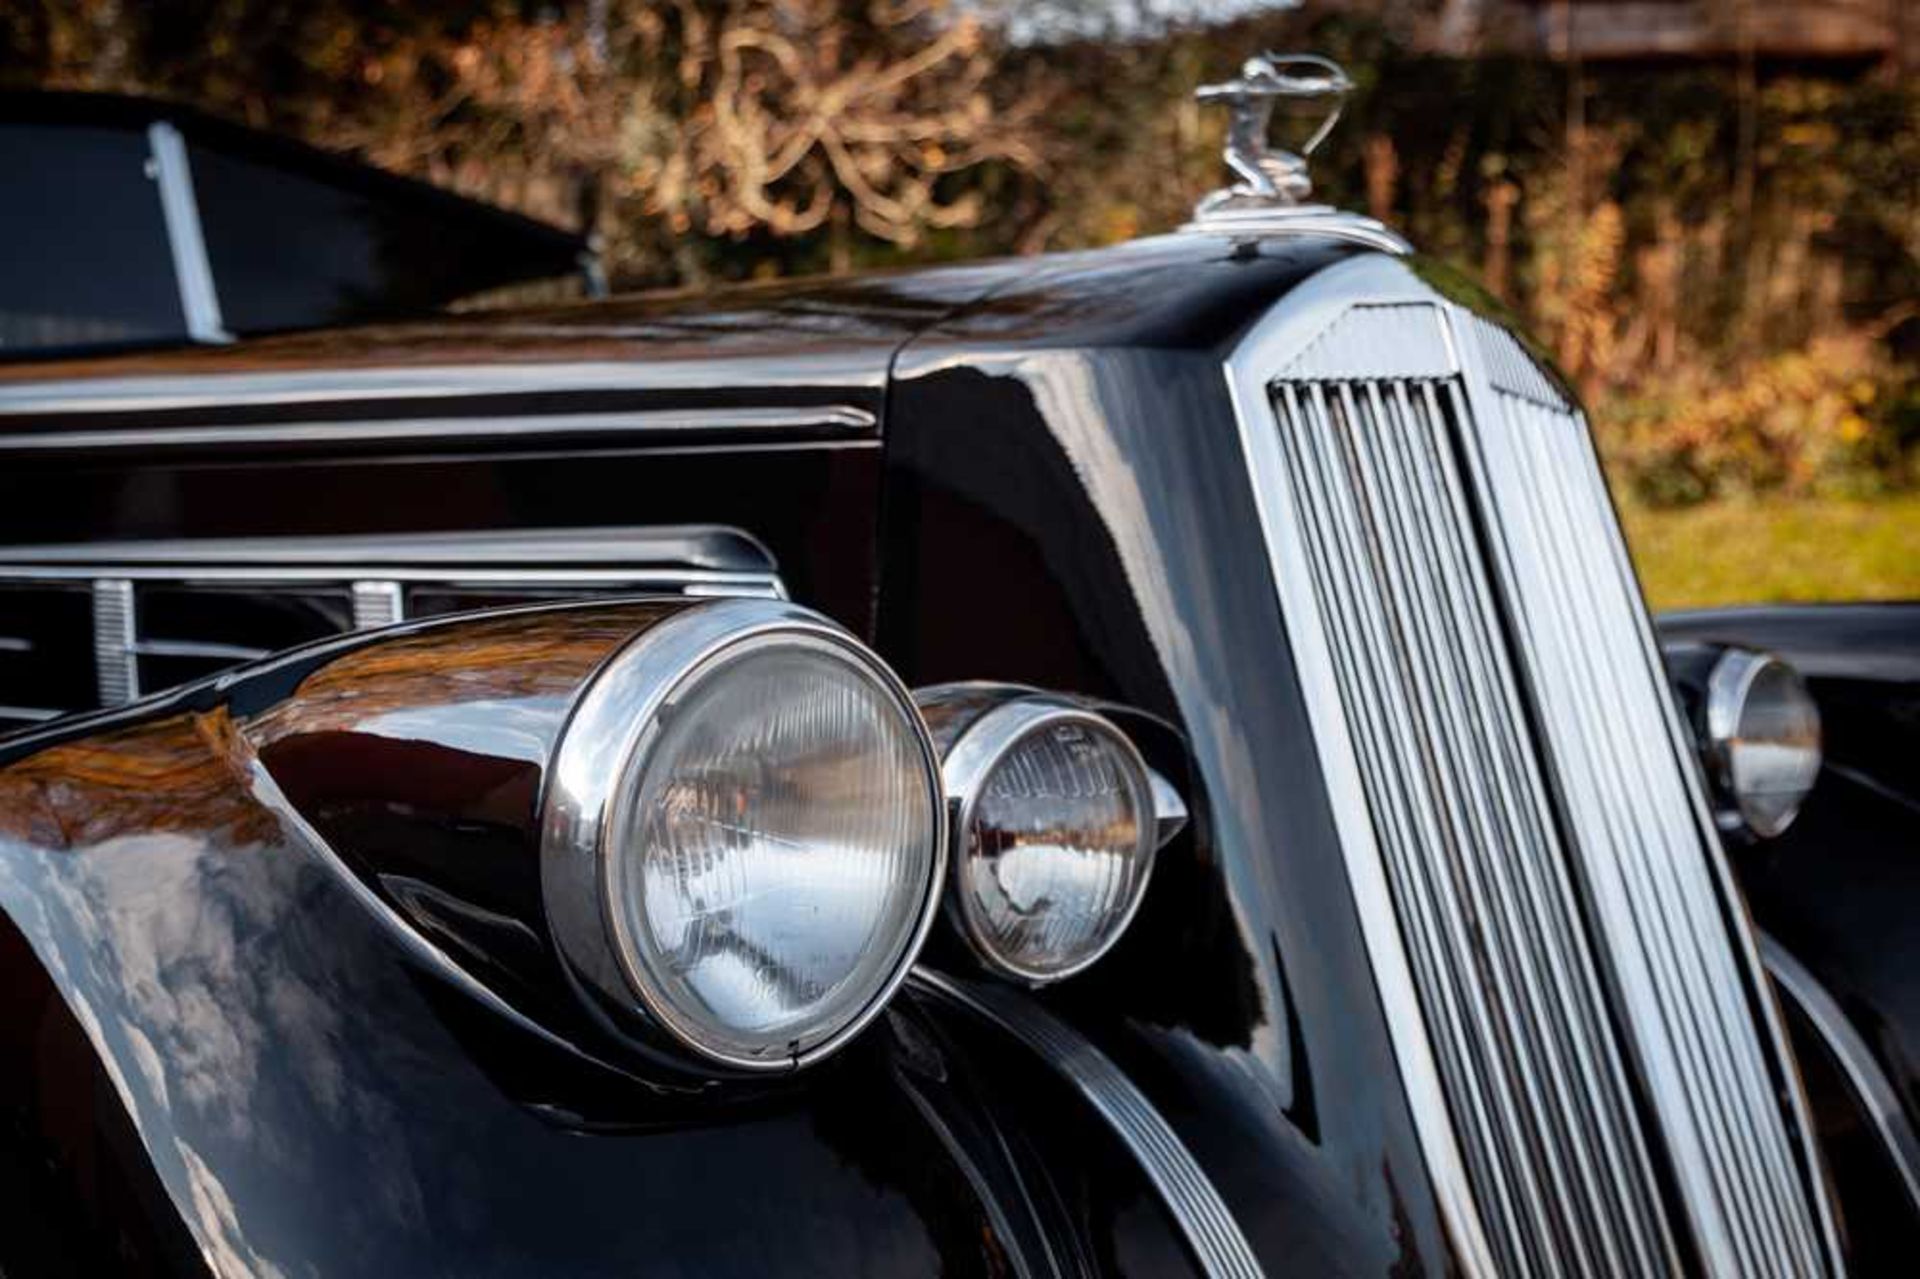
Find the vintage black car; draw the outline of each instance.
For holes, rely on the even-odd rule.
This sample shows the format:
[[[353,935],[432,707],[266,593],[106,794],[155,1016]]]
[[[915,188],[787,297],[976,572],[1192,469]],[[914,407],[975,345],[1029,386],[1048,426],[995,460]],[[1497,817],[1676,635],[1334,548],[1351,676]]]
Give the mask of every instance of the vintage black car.
[[[1264,143],[1275,98],[1340,92],[1336,67],[1269,57],[1206,93],[1234,111],[1227,157],[1240,176],[1177,233],[1087,253],[666,297],[641,296],[0,366],[0,919],[0,1272],[30,1274],[1799,1275],[1909,1271],[1920,1244],[1920,771],[1920,606],[1735,610],[1650,622],[1575,398],[1496,306],[1373,221],[1307,203],[1303,162]]]

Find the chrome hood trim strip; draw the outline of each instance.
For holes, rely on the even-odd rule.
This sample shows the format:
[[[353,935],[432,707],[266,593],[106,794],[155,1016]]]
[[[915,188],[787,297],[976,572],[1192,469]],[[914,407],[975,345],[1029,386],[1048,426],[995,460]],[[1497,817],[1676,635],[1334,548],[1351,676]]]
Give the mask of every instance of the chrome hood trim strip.
[[[878,424],[872,413],[845,405],[816,408],[761,407],[661,409],[543,414],[453,416],[405,419],[319,421],[201,426],[169,425],[65,429],[0,433],[0,453],[176,449],[256,445],[270,446],[489,441],[522,441],[552,438],[647,438],[698,433],[738,435],[809,431],[854,435],[873,432]]]
[[[919,967],[914,970],[911,981],[920,989],[993,1024],[1031,1049],[1088,1101],[1132,1153],[1168,1208],[1205,1274],[1226,1279],[1258,1279],[1264,1272],[1237,1222],[1209,1178],[1168,1123],[1136,1085],[1089,1040],[1055,1017],[1028,995],[1003,986],[962,981]]]
[[[1801,1009],[1836,1059],[1873,1123],[1913,1205],[1920,1210],[1920,1142],[1895,1089],[1864,1038],[1829,991],[1806,968],[1773,938],[1763,933],[1757,939],[1762,961],[1781,989]]]

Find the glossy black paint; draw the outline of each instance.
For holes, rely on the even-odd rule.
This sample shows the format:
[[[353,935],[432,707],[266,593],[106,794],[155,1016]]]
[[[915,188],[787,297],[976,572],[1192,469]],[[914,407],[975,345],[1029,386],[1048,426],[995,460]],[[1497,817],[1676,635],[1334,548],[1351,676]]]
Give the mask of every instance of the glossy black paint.
[[[1890,1157],[1884,1140],[1826,1041],[1786,990],[1775,988],[1841,1219],[1841,1227],[1849,1241],[1849,1273],[1860,1278],[1907,1276],[1920,1245],[1920,1207],[1913,1202]]]
[[[1821,705],[1826,763],[1857,775],[1859,782],[1898,800],[1920,803],[1920,601],[1846,604],[1772,606],[1671,613],[1658,620],[1663,642],[1702,644],[1736,644],[1780,654],[1795,664]]]
[[[1822,771],[1801,815],[1782,837],[1737,849],[1734,866],[1757,922],[1803,962],[1839,1000],[1875,1049],[1911,1115],[1920,1120],[1920,929],[1911,907],[1920,893],[1920,672],[1920,604],[1891,603],[1737,609],[1668,615],[1659,622],[1666,644],[1742,645],[1777,653],[1797,666],[1821,710],[1825,756]]]
[[[1034,996],[1119,1061],[1190,1146],[1272,1273],[1444,1274],[1453,1263],[1394,1064],[1271,582],[1219,363],[1241,330],[1309,274],[1360,250],[1324,240],[1177,237],[1077,257],[275,340],[233,350],[70,366],[45,373],[71,382],[220,388],[222,377],[336,373],[349,392],[317,411],[288,397],[217,409],[219,421],[321,425],[397,411],[351,384],[397,368],[509,367],[513,389],[434,405],[447,421],[582,408],[560,381],[582,360],[632,373],[594,408],[851,406],[880,425],[852,438],[793,432],[364,446],[309,434],[282,447],[199,445],[153,457],[47,449],[0,468],[0,542],[695,522],[739,526],[768,544],[794,597],[865,635],[911,684],[1005,679],[1128,705],[1147,758],[1184,790],[1194,820],[1162,854],[1140,916],[1114,952],[1090,972]],[[9,1147],[74,1221],[157,1271],[214,1248],[311,1272],[1177,1273],[1190,1262],[1132,1158],[1051,1071],[996,1031],[908,990],[842,1057],[776,1085],[698,1087],[602,1039],[554,993],[554,965],[526,872],[541,755],[592,643],[541,668],[558,685],[509,695],[529,734],[472,733],[472,702],[421,688],[406,733],[384,734],[353,718],[262,736],[257,758],[347,866],[326,859],[235,768],[232,733],[288,715],[300,683],[362,651],[344,640],[245,681],[201,689],[0,749],[0,902],[23,944],[0,948],[0,983],[40,984],[44,1049],[17,1044]],[[131,1135],[105,1155],[87,1127],[47,1123],[48,1098],[90,1071],[108,1082]],[[423,963],[361,895],[369,883],[412,933],[429,937],[523,1020],[506,1017]],[[103,425],[91,411],[8,424],[47,433]],[[936,937],[927,962],[959,971],[969,960]],[[470,669],[521,670],[498,653]]]
[[[584,1044],[527,975],[486,961],[484,930],[520,907],[511,870],[418,858],[422,845],[476,859],[536,856],[529,820],[537,791],[513,768],[545,765],[542,748],[596,657],[683,600],[430,622],[313,645],[242,676],[13,741],[0,763],[0,958],[17,1016],[0,1029],[8,1082],[0,1168],[46,1216],[0,1234],[0,1262],[11,1276],[110,1267],[152,1273],[446,1274],[1070,1273],[1080,1262],[1104,1272],[1181,1273],[1185,1256],[1157,1198],[1110,1133],[1044,1069],[987,1028],[910,995],[843,1054],[804,1075],[762,1085],[695,1087],[613,1044]],[[504,1017],[422,952],[424,939],[528,1016]],[[373,761],[345,737],[387,733],[408,757]],[[369,909],[366,885],[398,914]],[[443,914],[417,911],[423,888]],[[540,934],[538,915],[511,922]]]
[[[1010,268],[974,267],[943,274],[727,292],[721,296],[626,299],[526,316],[481,316],[262,340],[223,349],[0,370],[0,401],[10,390],[145,388],[218,396],[228,376],[250,379],[259,398],[221,408],[66,414],[41,410],[0,418],[0,428],[45,433],[135,425],[318,424],[318,436],[283,447],[199,447],[156,454],[113,450],[36,450],[0,460],[0,543],[77,542],[136,538],[421,531],[722,522],[752,531],[771,549],[794,596],[865,634],[875,605],[880,469],[878,434],[824,440],[797,433],[602,435],[591,439],[446,439],[385,449],[327,442],[325,424],[437,413],[450,424],[579,409],[579,394],[554,389],[580,361],[621,369],[624,389],[590,394],[600,411],[846,405],[881,418],[892,354],[912,335],[990,285]],[[504,373],[509,385],[488,395],[402,402],[354,389],[420,369]],[[338,396],[316,403],[287,380],[320,374],[333,378]]]
[[[1446,1270],[1449,1256],[1393,1062],[1282,627],[1220,364],[1238,334],[1302,278],[1356,250],[1319,241],[1269,242],[1256,248],[1188,236],[1063,261],[1004,288],[908,345],[889,416],[879,649],[914,686],[965,678],[1008,680],[1129,704],[1175,728],[1150,761],[1181,782],[1194,816],[1188,831],[1161,853],[1140,916],[1112,953],[1087,973],[1036,995],[1121,1061],[1194,1150],[1270,1271],[1379,1273]]]
[[[254,453],[331,458],[362,452],[457,454],[538,452],[549,444],[454,433],[440,443],[369,446],[327,434],[326,424],[401,418],[460,422],[539,415],[694,408],[848,406],[878,419],[892,357],[910,337],[1023,267],[1016,264],[985,264],[941,271],[728,288],[711,293],[642,295],[532,311],[441,316],[429,320],[295,334],[175,353],[0,366],[0,451],[9,451],[4,435],[28,431],[67,466],[75,460],[52,449],[59,433],[84,428],[257,425],[319,428],[301,436],[240,449],[215,442],[194,448],[194,456],[226,458]],[[639,433],[601,435],[568,450],[618,450],[661,442]],[[673,441],[725,445],[739,438],[676,430]]]
[[[870,280],[276,340],[234,350],[49,370],[79,386],[127,378],[217,389],[221,373],[505,364],[526,375],[524,397],[444,406],[446,414],[547,411],[542,372],[583,359],[631,368],[619,406],[850,404],[885,420],[876,439],[626,439],[519,446],[457,441],[395,453],[308,440],[291,448],[35,457],[0,474],[0,541],[697,522],[737,525],[769,545],[794,596],[869,636],[913,684],[959,677],[1022,681],[1139,706],[1142,748],[1189,795],[1195,821],[1165,853],[1130,939],[1101,967],[1043,997],[1128,1069],[1190,1144],[1271,1269],[1385,1274],[1447,1269],[1448,1255],[1388,1048],[1264,565],[1218,363],[1236,333],[1303,276],[1355,250],[1306,240],[1251,249],[1184,236],[1107,254]],[[102,957],[85,979],[53,979],[111,1029],[90,1033],[133,1092],[128,1108],[168,1198],[200,1239],[224,1231],[262,1256],[310,1254],[317,1270],[608,1267],[640,1256],[685,1273],[844,1269],[971,1272],[1178,1271],[1186,1254],[1133,1160],[1041,1064],[992,1030],[910,994],[845,1056],[780,1087],[686,1091],[565,1022],[515,864],[533,787],[527,751],[465,748],[431,728],[383,744],[378,767],[350,725],[270,741],[260,759],[406,920],[583,1052],[574,1055],[491,1014],[414,964],[362,904],[228,776],[114,796],[62,791],[63,814],[137,808],[103,840],[18,832],[4,860],[39,878],[12,899],[18,910],[71,880],[98,904],[31,933],[49,973],[81,951]],[[205,1065],[238,1084],[202,1103],[183,1008],[225,1008],[248,1060]],[[210,705],[179,703],[120,749],[204,754]],[[296,1202],[293,1165],[308,1186],[361,1187],[343,1223]],[[50,754],[116,742],[111,717],[11,768],[54,769]],[[312,408],[256,403],[219,410],[222,420],[313,420]],[[124,931],[155,910],[207,918],[197,933]],[[159,949],[168,979],[122,990],[118,970]],[[37,431],[101,425],[93,413],[34,421]],[[702,1158],[730,1189],[683,1171]],[[393,408],[342,401],[338,418]]]

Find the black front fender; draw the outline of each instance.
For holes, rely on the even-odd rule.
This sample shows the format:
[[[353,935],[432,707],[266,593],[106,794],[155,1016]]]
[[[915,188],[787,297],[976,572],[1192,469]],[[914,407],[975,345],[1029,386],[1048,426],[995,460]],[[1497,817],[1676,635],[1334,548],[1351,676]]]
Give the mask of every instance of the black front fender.
[[[396,668],[395,645],[456,645],[489,624],[468,620],[349,640],[262,671],[18,743],[0,766],[0,984],[10,1002],[0,1067],[9,1081],[1,1174],[30,1186],[34,1217],[0,1235],[4,1273],[441,1274],[981,1274],[1125,1270],[1180,1273],[1190,1263],[1160,1201],[1112,1132],[1036,1057],[993,1027],[911,989],[843,1055],[773,1086],[694,1088],[579,1041],[508,984],[506,997],[460,950],[426,941],[380,880],[286,801],[257,749],[268,716],[317,701],[346,663]],[[463,778],[501,778],[499,758],[423,734],[398,736],[378,804],[353,806],[305,775],[350,833],[455,809]],[[534,793],[487,783],[499,829]],[[314,715],[328,748],[356,754],[339,715]],[[558,614],[521,614],[525,640]],[[578,609],[566,615],[567,634],[596,634]]]

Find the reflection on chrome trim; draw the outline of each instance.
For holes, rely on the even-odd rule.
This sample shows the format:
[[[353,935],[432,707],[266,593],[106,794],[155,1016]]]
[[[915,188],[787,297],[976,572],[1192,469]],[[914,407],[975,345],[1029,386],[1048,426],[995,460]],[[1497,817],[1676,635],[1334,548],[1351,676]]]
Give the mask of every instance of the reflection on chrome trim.
[[[0,434],[0,452],[189,448],[238,445],[284,445],[489,440],[517,440],[552,437],[646,437],[708,432],[726,434],[821,430],[837,433],[872,432],[877,420],[867,411],[845,406],[814,408],[692,408],[486,416],[455,416],[405,419],[248,423],[225,425],[154,425],[111,428],[76,427]],[[21,411],[0,406],[0,413]]]
[[[211,371],[140,376],[28,381],[0,384],[0,416],[46,418],[137,413],[186,415],[207,410],[263,409],[318,405],[335,408],[403,401],[468,401],[507,396],[570,397],[585,393],[643,393],[664,390],[708,390],[756,382],[769,385],[805,378],[807,385],[833,385],[821,378],[853,378],[865,372],[864,362],[838,368],[813,362],[747,362],[742,371],[752,376],[728,378],[727,370],[741,363],[707,358],[687,361],[528,361],[377,368],[286,369],[263,372]],[[872,415],[860,409],[826,406],[803,411],[832,416],[844,412],[872,424]],[[598,336],[621,337],[618,330]]]
[[[1322,774],[1342,835],[1340,843],[1360,925],[1413,1122],[1441,1214],[1463,1273],[1476,1277],[1496,1274],[1486,1231],[1456,1135],[1383,864],[1371,832],[1366,788],[1347,731],[1340,688],[1333,678],[1332,638],[1311,620],[1316,614],[1312,572],[1296,530],[1297,516],[1279,506],[1289,486],[1268,400],[1268,382],[1285,358],[1298,354],[1336,322],[1356,296],[1404,294],[1411,279],[1403,271],[1384,272],[1371,260],[1361,259],[1363,275],[1352,288],[1325,284],[1325,275],[1302,286],[1254,328],[1229,358],[1225,371],[1282,612],[1311,721]],[[1429,300],[1422,291],[1411,300],[1424,304]]]
[[[1519,652],[1539,711],[1543,753],[1559,786],[1569,840],[1588,890],[1599,949],[1611,970],[1629,1035],[1681,1185],[1681,1198],[1710,1267],[1749,1274],[1843,1273],[1844,1265],[1805,1099],[1705,794],[1691,736],[1682,723],[1584,416],[1540,373],[1506,329],[1456,307],[1452,311],[1473,429],[1462,450],[1473,476]]]
[[[1030,1251],[1045,1261],[1047,1274],[1062,1279],[1068,1274],[1054,1255],[1044,1234],[1034,1230],[1019,1230],[1005,1208],[1000,1190],[981,1168],[978,1162],[928,1096],[924,1087],[907,1072],[898,1072],[896,1082],[967,1183],[987,1219],[993,1236],[1003,1244],[1001,1254],[1016,1279],[1030,1279],[1036,1273],[1028,1260]]]
[[[1812,699],[1798,671],[1791,664],[1772,654],[1738,647],[1726,647],[1708,672],[1703,708],[1704,738],[1701,754],[1714,782],[1715,822],[1724,832],[1766,839],[1779,836],[1791,826],[1814,785],[1824,753],[1823,732],[1817,703]],[[1778,800],[1781,790],[1765,794],[1743,792],[1736,777],[1735,760],[1748,701],[1758,679],[1770,673],[1785,685],[1775,695],[1791,690],[1790,705],[1801,714],[1800,723],[1811,730],[1808,737],[1797,742],[1775,740],[1769,744],[1774,751],[1791,751],[1805,769],[1803,786],[1788,807],[1769,806],[1755,801]]]
[[[1146,771],[1152,797],[1155,822],[1155,849],[1165,848],[1190,822],[1190,811],[1182,795],[1173,782],[1149,765]]]
[[[1841,1265],[1804,1108],[1670,701],[1630,567],[1579,412],[1506,331],[1443,299],[1403,263],[1367,256],[1326,269],[1253,327],[1225,368],[1274,575],[1370,956],[1416,1128],[1465,1272],[1623,1274],[1680,1270],[1673,1233],[1689,1223],[1708,1271],[1799,1275]],[[1669,1224],[1654,1149],[1668,1154],[1677,1192]],[[1635,1069],[1651,1103],[1643,1120],[1622,1065]],[[1791,1118],[1779,1106],[1780,1078],[1792,1097]]]
[[[94,650],[98,693],[102,706],[117,705],[134,700],[140,693],[135,647],[138,641],[132,582],[123,576],[109,576],[92,582],[91,593]]]
[[[1298,206],[1290,208],[1265,208],[1211,212],[1181,226],[1180,233],[1218,235],[1238,240],[1301,236],[1342,240],[1396,256],[1410,254],[1413,248],[1403,237],[1375,219],[1322,206]]]
[[[1912,1203],[1920,1210],[1920,1142],[1894,1088],[1867,1043],[1828,990],[1806,968],[1772,937],[1760,932],[1757,942],[1762,961],[1781,989],[1800,1008],[1842,1068],[1856,1096],[1871,1119]]]
[[[404,593],[400,582],[390,579],[380,580],[354,580],[351,585],[352,624],[356,630],[374,629],[400,622],[404,617]]]
[[[942,773],[949,808],[949,862],[953,873],[945,902],[959,933],[988,971],[1034,986],[1053,983],[1085,971],[1111,950],[1125,934],[1144,899],[1165,822],[1175,822],[1168,837],[1184,825],[1188,814],[1171,785],[1161,778],[1161,786],[1179,808],[1177,817],[1163,808],[1162,792],[1132,739],[1106,716],[1068,699],[1038,692],[1010,697],[969,724],[954,740],[941,746]],[[1135,842],[1134,859],[1144,866],[1118,921],[1106,939],[1070,965],[1052,970],[1026,968],[995,948],[978,917],[978,901],[963,883],[969,830],[988,781],[1011,751],[1042,729],[1069,723],[1111,743],[1119,754],[1130,794],[1139,808],[1153,810],[1153,824],[1142,824]]]
[[[775,564],[770,550],[744,530],[722,525],[644,525],[437,532],[165,539],[0,546],[0,563],[58,565],[302,565],[366,565],[370,570],[393,565],[528,566],[532,568],[654,565],[772,572]]]
[[[915,688],[914,695],[944,756],[988,713],[1011,700],[1038,699],[1088,712],[1109,723],[1139,754],[1138,743],[1119,721],[1142,714],[1135,708],[1018,684],[995,681],[953,681]],[[1188,825],[1192,815],[1182,794],[1176,784],[1142,759],[1154,814],[1156,852],[1174,839]],[[960,713],[949,713],[957,705]]]
[[[643,1027],[656,1028],[699,1064],[746,1072],[798,1070],[836,1053],[881,1014],[910,971],[934,924],[945,878],[947,837],[938,752],[907,690],[886,663],[840,625],[809,609],[783,601],[738,599],[695,605],[662,620],[606,658],[579,691],[545,774],[539,817],[539,863],[543,905],[554,942],[573,976]],[[781,642],[833,651],[893,704],[916,737],[930,820],[930,852],[913,927],[895,967],[858,1008],[809,1043],[791,1039],[780,1054],[758,1055],[708,1040],[681,1016],[646,964],[640,942],[630,935],[618,905],[619,881],[608,864],[623,851],[609,842],[630,777],[644,772],[646,758],[683,696],[742,647]],[[617,1035],[625,1028],[607,1021]]]
[[[200,539],[11,546],[0,547],[0,581],[147,581],[262,584],[341,583],[368,597],[355,616],[401,620],[397,583],[427,583],[450,586],[584,586],[784,598],[785,591],[770,552],[748,533],[721,526],[528,529],[496,532]]]
[[[354,629],[372,629],[408,619],[408,586],[507,591],[568,590],[784,600],[788,595],[770,551],[742,530],[716,524],[379,535],[192,539],[0,547],[0,584],[70,583],[90,590],[97,694],[101,706],[118,706],[142,696],[140,656],[204,658],[240,662],[267,656],[256,649],[185,636],[153,637],[142,634],[140,585],[277,589],[322,586],[348,591]],[[73,708],[18,707],[0,719],[37,720],[57,717]]]
[[[1264,1273],[1237,1221],[1206,1174],[1171,1127],[1138,1087],[1095,1045],[1049,1013],[1030,996],[1003,986],[961,981],[917,966],[911,976],[915,987],[962,1008],[1005,1031],[1036,1053],[1092,1105],[1137,1160],[1164,1202],[1206,1275],[1255,1279]]]
[[[634,590],[709,595],[733,594],[785,598],[773,574],[661,569],[526,569],[401,566],[379,566],[379,582],[428,583],[452,587],[523,586],[630,588]],[[344,582],[357,578],[369,566],[344,564],[339,570],[314,566],[260,567],[214,566],[168,568],[150,565],[106,564],[63,566],[26,565],[0,562],[0,581],[76,581],[108,576],[126,581],[159,581],[185,585],[224,583],[266,586]]]

